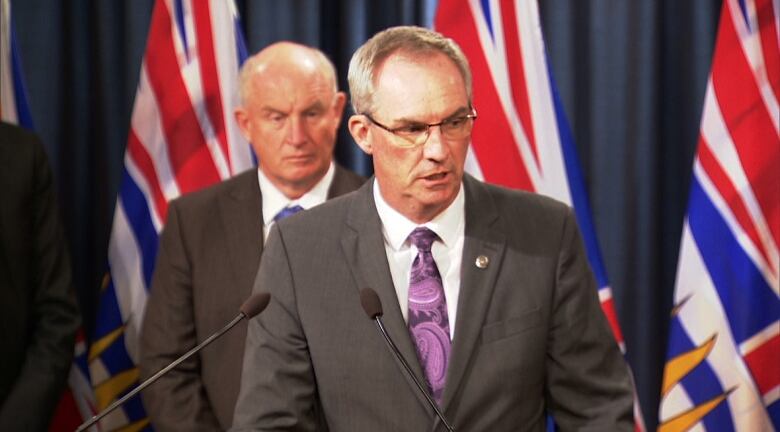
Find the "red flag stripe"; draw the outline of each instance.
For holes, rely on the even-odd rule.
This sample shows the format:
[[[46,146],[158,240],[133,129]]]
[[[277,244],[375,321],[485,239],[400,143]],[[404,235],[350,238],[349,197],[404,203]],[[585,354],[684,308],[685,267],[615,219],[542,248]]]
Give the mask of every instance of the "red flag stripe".
[[[756,10],[763,55],[768,79],[773,91],[775,99],[780,100],[780,39],[778,39],[778,31],[780,31],[776,26],[775,17],[776,12],[780,11],[774,11],[774,7],[771,0],[756,0]]]
[[[152,196],[154,207],[149,209],[157,214],[161,222],[165,221],[167,217],[167,210],[168,204],[161,188],[157,173],[150,155],[139,139],[134,130],[130,129],[129,134],[127,148],[127,153],[144,179]]]
[[[539,156],[536,144],[533,121],[529,104],[530,99],[528,94],[524,68],[522,59],[524,58],[522,52],[521,37],[517,27],[517,18],[514,1],[503,2],[503,9],[501,13],[506,51],[507,66],[509,73],[508,77],[511,83],[513,101],[535,159],[535,163],[539,166]]]
[[[624,342],[623,336],[620,328],[616,312],[614,306],[614,302],[611,296],[607,299],[601,301],[601,307],[606,317],[613,332],[615,338],[618,344],[622,345]]]
[[[164,2],[157,2],[153,14],[146,57],[149,81],[155,95],[167,144],[170,161],[181,193],[191,192],[221,180],[212,159],[181,74],[175,49],[169,12]]]
[[[780,244],[780,202],[777,198],[779,192],[776,167],[780,165],[780,140],[759,91],[753,73],[745,56],[735,30],[731,14],[724,7],[712,69],[712,84],[727,128],[731,136],[743,167],[776,244]]]
[[[780,367],[778,367],[777,362],[780,357],[780,334],[777,334],[744,356],[745,361],[761,394],[765,395],[771,390],[780,386]]]
[[[459,5],[447,0],[443,0],[439,7],[435,26],[458,43],[469,60],[473,76],[474,96],[474,104],[478,111],[484,106],[483,113],[476,122],[472,136],[472,147],[487,182],[499,184],[509,187],[530,190],[534,188],[512,134],[506,113],[501,109],[502,105],[486,60],[471,10],[466,11]],[[507,166],[517,167],[517,169],[507,170]]]
[[[761,240],[757,229],[750,215],[742,196],[739,193],[723,168],[712,153],[704,137],[700,136],[698,146],[698,157],[702,167],[724,200],[728,205],[737,222],[750,239],[763,259],[765,263],[771,262],[769,254],[764,244]],[[777,270],[770,267],[769,270],[775,273]]]
[[[204,1],[194,1],[193,6],[193,11],[198,42],[199,61],[201,80],[203,87],[204,100],[214,134],[222,153],[226,159],[228,167],[233,166],[230,159],[231,155],[228,147],[225,122],[223,116],[222,98],[219,83],[215,55],[209,3]]]

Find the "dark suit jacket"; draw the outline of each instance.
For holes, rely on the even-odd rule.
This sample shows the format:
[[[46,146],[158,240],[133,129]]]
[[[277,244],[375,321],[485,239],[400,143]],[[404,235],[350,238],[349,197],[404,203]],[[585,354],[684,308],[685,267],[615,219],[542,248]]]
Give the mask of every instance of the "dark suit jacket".
[[[487,185],[467,176],[464,180],[466,223],[458,312],[442,408],[458,431],[544,431],[546,412],[551,412],[563,430],[632,431],[632,390],[627,369],[602,311],[573,213],[568,207],[545,197]],[[234,420],[234,430],[315,430],[315,413],[323,413],[331,431],[423,431],[432,429],[434,415],[386,346],[373,321],[369,320],[360,305],[359,290],[369,286],[378,293],[384,308],[384,325],[419,378],[423,376],[408,330],[401,313],[387,261],[379,219],[370,182],[358,191],[278,223],[271,233],[254,288],[270,292],[273,297],[266,311],[249,322],[241,390]],[[486,268],[478,268],[474,263],[480,254],[490,259]],[[333,228],[325,231],[318,228],[324,223]]]
[[[263,249],[263,221],[261,197],[256,170],[252,169],[224,182],[172,201],[169,207],[166,225],[161,237],[158,257],[142,328],[140,366],[142,379],[150,376],[221,328],[236,315],[241,304],[250,294]],[[244,322],[143,391],[142,396],[147,411],[156,430],[225,430],[230,426],[238,392],[246,328]],[[358,188],[366,179],[337,166],[328,197],[337,196]]]
[[[81,323],[71,283],[70,263],[55,200],[51,173],[41,142],[32,134],[10,124],[0,123],[0,227],[0,339],[2,346],[0,357],[0,431],[42,431],[46,429],[65,383],[72,359],[76,332]]]

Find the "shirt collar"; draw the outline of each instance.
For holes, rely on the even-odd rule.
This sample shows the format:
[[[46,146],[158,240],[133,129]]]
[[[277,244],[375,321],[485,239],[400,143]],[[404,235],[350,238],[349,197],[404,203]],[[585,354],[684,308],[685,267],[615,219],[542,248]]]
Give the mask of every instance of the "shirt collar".
[[[373,193],[377,209],[382,225],[382,229],[385,242],[393,249],[397,251],[402,248],[412,231],[419,226],[423,226],[433,230],[447,247],[451,247],[455,244],[459,232],[463,232],[463,227],[465,216],[465,205],[464,190],[462,182],[455,200],[447,208],[430,221],[420,225],[414,223],[389,205],[383,198],[377,182],[374,178]]]
[[[268,178],[258,166],[258,179],[262,197],[262,201],[263,221],[266,226],[273,222],[275,216],[283,209],[290,206],[299,205],[304,209],[308,209],[326,201],[329,189],[335,174],[335,167],[333,162],[331,162],[327,172],[323,177],[314,187],[299,198],[294,200],[287,198]]]

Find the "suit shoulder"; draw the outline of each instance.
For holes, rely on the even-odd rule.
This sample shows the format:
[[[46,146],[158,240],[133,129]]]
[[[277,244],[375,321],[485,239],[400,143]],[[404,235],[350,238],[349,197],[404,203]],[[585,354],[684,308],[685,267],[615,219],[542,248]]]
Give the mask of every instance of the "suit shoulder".
[[[209,209],[214,207],[217,200],[226,195],[251,193],[253,187],[259,191],[259,186],[257,178],[257,172],[255,168],[251,168],[230,178],[197,191],[191,192],[178,197],[170,202],[170,206],[178,210],[189,212]]]
[[[34,142],[37,146],[41,144],[39,138],[33,132],[16,125],[4,122],[0,122],[0,137],[4,138],[0,141],[0,145],[8,147],[18,145],[22,143]]]
[[[367,178],[360,175],[337,164],[336,166],[338,178],[344,185],[354,190],[358,188],[366,182]]]
[[[536,193],[522,190],[512,189],[501,186],[484,183],[482,183],[485,189],[492,198],[500,210],[519,208],[524,212],[538,212],[544,214],[565,214],[570,212],[571,208],[566,204],[553,198]]]
[[[299,218],[311,221],[315,221],[324,218],[330,220],[332,217],[344,215],[354,199],[355,196],[359,188],[327,200],[323,203],[318,205],[298,214],[295,219]]]
[[[344,222],[347,218],[350,208],[354,205],[359,189],[328,200],[321,204],[294,215],[283,220],[278,223],[280,229],[285,232],[285,237],[319,238],[321,239],[333,235],[338,236]]]
[[[41,157],[45,157],[45,153],[43,148],[43,144],[37,135],[30,131],[18,126],[0,121],[0,154],[4,155],[1,160],[12,162],[10,168],[26,161],[31,161]]]

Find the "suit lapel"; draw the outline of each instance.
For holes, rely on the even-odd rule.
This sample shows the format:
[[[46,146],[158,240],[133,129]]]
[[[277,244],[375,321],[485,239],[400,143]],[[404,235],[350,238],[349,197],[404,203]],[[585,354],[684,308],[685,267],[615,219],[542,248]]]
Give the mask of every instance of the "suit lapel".
[[[383,322],[387,331],[418,378],[424,383],[424,374],[417,358],[416,352],[407,327],[402,315],[386,256],[381,224],[373,197],[373,181],[369,180],[360,189],[348,212],[346,223],[347,228],[341,242],[347,261],[358,284],[357,289],[370,288],[377,292],[383,307]],[[421,403],[427,403],[399,362],[398,368]],[[377,332],[376,337],[383,337]]]
[[[219,200],[222,224],[225,230],[232,271],[237,286],[241,288],[240,301],[249,296],[256,276],[255,272],[246,272],[247,268],[257,268],[263,248],[262,204],[260,191],[256,171],[252,170],[242,176],[229,193],[221,196]]]
[[[250,295],[256,274],[252,272],[247,272],[246,268],[257,268],[264,247],[263,230],[262,197],[256,171],[252,170],[235,177],[236,181],[228,194],[219,195],[220,214],[222,225],[225,230],[232,271],[235,278],[234,282],[244,289],[240,294],[240,302]],[[341,195],[354,190],[355,186],[349,179],[343,169],[337,165],[333,181],[328,192],[328,199]]]
[[[464,179],[466,204],[465,205],[465,235],[462,261],[460,289],[455,334],[448,366],[446,383],[442,403],[445,410],[453,399],[467,370],[471,357],[478,347],[481,330],[485,321],[485,317],[500,269],[505,249],[505,235],[499,222],[498,213],[494,203],[482,183],[466,175]],[[476,265],[477,257],[487,257],[487,263],[481,259],[484,269]]]

